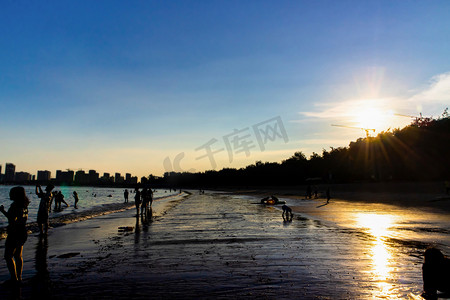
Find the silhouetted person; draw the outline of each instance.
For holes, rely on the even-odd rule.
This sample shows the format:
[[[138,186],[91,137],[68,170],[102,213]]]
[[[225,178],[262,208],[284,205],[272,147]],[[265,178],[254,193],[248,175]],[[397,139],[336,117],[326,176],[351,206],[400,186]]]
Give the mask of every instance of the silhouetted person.
[[[318,193],[317,186],[314,186],[314,198],[317,199],[318,197]]]
[[[124,194],[124,200],[125,202],[123,203],[128,203],[128,201],[129,193],[127,189],[125,189]]]
[[[151,208],[153,201],[153,193],[152,189],[149,189],[148,198],[149,196],[149,204]]]
[[[331,198],[330,193],[330,188],[328,187],[326,191],[327,204],[328,204]]]
[[[137,212],[137,216],[139,216],[139,209],[141,202],[141,194],[138,188],[135,188],[135,204]]]
[[[55,205],[54,209],[55,211],[57,207],[56,204],[56,196],[58,193],[57,191],[53,191],[52,190],[51,195],[49,206],[48,209],[49,207],[49,211],[50,213],[52,209],[51,206],[53,202],[54,201],[55,201]]]
[[[28,216],[28,206],[30,202],[26,195],[25,191],[23,187],[13,187],[10,191],[10,198],[13,202],[7,212],[5,210],[3,205],[0,206],[0,211],[8,218],[7,236],[5,244],[5,252],[4,256],[10,275],[10,281],[13,285],[18,286],[22,280],[23,259],[22,257],[23,247],[27,239],[27,233],[26,224]]]
[[[59,191],[54,191],[52,194],[52,201],[54,201],[54,210],[55,212],[59,210],[60,206],[60,198],[58,197]],[[49,211],[51,211],[51,205],[49,205]]]
[[[58,204],[58,210],[61,210],[61,204],[64,203],[67,207],[71,206],[64,200],[64,196],[60,190],[56,195],[55,198],[55,205]]]
[[[282,216],[285,221],[292,221],[293,216],[292,209],[286,205],[284,204],[282,207],[283,213],[282,211]]]
[[[439,249],[433,248],[429,248],[424,252],[423,276],[424,290],[425,296],[435,296],[438,291],[445,293],[450,293],[450,259],[445,257]]]
[[[75,192],[74,190],[73,195],[75,201],[74,203],[74,207],[77,208],[77,204],[79,200],[78,195],[76,191]]]
[[[54,186],[50,184],[46,186],[45,193],[44,193],[40,185],[36,186],[36,195],[41,199],[40,201],[37,218],[38,228],[39,226],[40,235],[45,234],[47,234],[48,230],[49,213],[52,200],[52,195],[51,191],[53,190]]]
[[[148,209],[149,197],[149,193],[148,188],[143,188],[141,195],[142,202],[141,203],[141,214],[142,216],[147,209]]]

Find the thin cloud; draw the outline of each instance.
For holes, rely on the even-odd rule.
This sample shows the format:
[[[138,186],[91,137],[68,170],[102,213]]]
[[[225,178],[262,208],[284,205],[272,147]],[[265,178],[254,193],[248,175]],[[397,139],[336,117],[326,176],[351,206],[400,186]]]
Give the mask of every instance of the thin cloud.
[[[417,93],[408,99],[408,106],[411,107],[411,106],[415,107],[417,113],[423,112],[427,115],[438,115],[442,112],[443,108],[447,107],[450,103],[450,72],[445,73],[441,74],[435,76],[431,79],[428,87],[422,91]]]

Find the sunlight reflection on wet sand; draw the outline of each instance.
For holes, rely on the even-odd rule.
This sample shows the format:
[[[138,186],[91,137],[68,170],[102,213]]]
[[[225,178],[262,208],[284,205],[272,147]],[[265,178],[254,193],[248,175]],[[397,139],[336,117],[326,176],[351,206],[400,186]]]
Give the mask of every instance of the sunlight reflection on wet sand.
[[[370,250],[372,274],[377,283],[379,290],[374,290],[374,297],[379,297],[383,298],[396,297],[397,293],[391,283],[392,271],[392,267],[390,262],[392,259],[392,248],[384,243],[384,238],[389,235],[389,230],[395,223],[396,217],[391,215],[376,214],[370,213],[357,213],[356,216],[357,225],[363,230],[372,235],[375,239]]]
[[[406,291],[416,293],[420,292],[422,282],[421,277],[421,267],[424,249],[430,246],[436,246],[446,254],[450,249],[450,216],[441,210],[425,207],[417,207],[399,206],[382,203],[348,201],[335,199],[327,203],[322,200],[299,200],[286,198],[288,205],[292,207],[295,212],[308,219],[316,220],[325,226],[331,228],[340,228],[344,232],[348,232],[359,238],[358,245],[349,246],[348,251],[356,251],[354,258],[362,278],[352,278],[358,281],[358,285],[364,288],[367,293],[363,298],[368,297],[372,299],[397,299],[402,296],[406,296]],[[365,280],[369,280],[373,285],[366,286]]]

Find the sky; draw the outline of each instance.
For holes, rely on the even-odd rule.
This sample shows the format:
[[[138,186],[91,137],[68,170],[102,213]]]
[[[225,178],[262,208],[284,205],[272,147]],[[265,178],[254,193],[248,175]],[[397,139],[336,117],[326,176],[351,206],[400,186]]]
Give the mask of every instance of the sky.
[[[100,173],[131,173],[136,176],[161,175],[167,171],[200,171],[230,167],[239,168],[259,161],[280,162],[300,150],[308,156],[326,149],[348,146],[350,142],[365,136],[364,128],[375,129],[375,133],[408,125],[412,118],[397,115],[438,117],[450,103],[450,1],[179,1],[1,1],[0,9],[0,164],[14,163],[17,171],[26,171],[36,175],[37,170],[50,170],[54,176],[56,170],[96,170]]]

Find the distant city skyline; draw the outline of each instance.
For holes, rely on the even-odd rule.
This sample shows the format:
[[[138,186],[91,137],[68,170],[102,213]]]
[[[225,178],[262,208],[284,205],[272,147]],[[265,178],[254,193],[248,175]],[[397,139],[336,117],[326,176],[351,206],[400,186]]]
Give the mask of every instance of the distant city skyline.
[[[70,183],[68,184],[76,183],[84,184],[107,183],[119,183],[136,184],[142,179],[129,173],[125,173],[123,177],[121,172],[112,173],[106,172],[100,173],[93,169],[85,170],[76,170],[76,171],[68,169],[64,170],[57,170],[53,173],[48,170],[38,170],[34,173],[26,171],[16,171],[16,165],[13,163],[5,163],[5,173],[2,173],[2,165],[0,165],[0,183],[8,183],[33,181],[42,182],[54,181],[62,183]]]
[[[28,170],[34,174],[39,170],[91,169],[136,174],[139,178],[151,174],[159,176],[170,170],[203,170],[244,167],[257,161],[280,162],[300,150],[308,157],[331,147],[342,147],[365,135],[363,128],[375,129],[375,133],[409,124],[412,116],[439,116],[450,103],[450,41],[448,37],[450,1],[372,1],[300,1],[126,1],[50,1],[43,2],[4,1],[0,13],[0,64],[1,76],[0,160],[15,162],[20,170]],[[282,122],[285,132],[273,140],[259,139],[253,126],[278,117]]]

